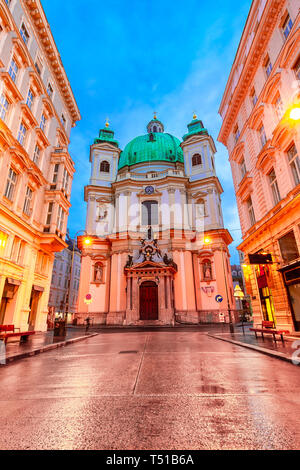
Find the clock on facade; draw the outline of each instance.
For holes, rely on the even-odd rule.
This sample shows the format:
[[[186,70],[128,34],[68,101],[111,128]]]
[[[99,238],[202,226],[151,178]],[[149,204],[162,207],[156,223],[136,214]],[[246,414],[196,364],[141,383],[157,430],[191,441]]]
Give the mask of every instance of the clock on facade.
[[[154,189],[153,186],[147,186],[145,189],[145,193],[148,194],[152,194],[154,193]]]

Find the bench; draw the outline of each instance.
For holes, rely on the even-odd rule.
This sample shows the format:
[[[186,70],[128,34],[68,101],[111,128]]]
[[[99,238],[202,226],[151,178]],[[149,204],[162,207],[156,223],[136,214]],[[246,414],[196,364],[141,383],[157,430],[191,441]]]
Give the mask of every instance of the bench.
[[[20,328],[15,328],[14,325],[0,325],[0,340],[4,341],[5,345],[6,344],[9,338],[18,337],[20,337],[20,342],[22,343],[27,342],[29,336],[34,335],[36,331],[30,331],[22,332],[21,333]],[[17,333],[16,330],[20,330]]]
[[[261,333],[263,340],[264,338],[264,334],[272,334],[273,336],[274,341],[276,342],[276,335],[280,336],[282,342],[284,342],[283,335],[287,334],[291,333],[287,330],[277,330],[273,321],[263,321],[260,328],[259,327],[251,328],[250,327],[250,331],[254,331],[255,333],[256,339],[257,337],[257,333]]]

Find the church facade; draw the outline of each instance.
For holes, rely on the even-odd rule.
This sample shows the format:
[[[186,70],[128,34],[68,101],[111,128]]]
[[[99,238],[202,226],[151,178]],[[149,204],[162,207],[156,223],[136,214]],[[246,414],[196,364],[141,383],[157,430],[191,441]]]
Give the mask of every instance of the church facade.
[[[155,115],[147,127],[147,133],[132,140],[121,150],[108,123],[100,132],[90,150],[91,176],[89,184],[85,188],[85,200],[87,204],[86,233],[77,240],[82,253],[82,266],[78,300],[77,322],[82,323],[87,316],[96,324],[119,325],[173,325],[177,323],[197,323],[209,319],[220,320],[224,309],[234,309],[233,287],[230,267],[228,246],[232,241],[230,234],[224,227],[221,204],[222,188],[215,171],[215,144],[202,122],[194,116],[182,141],[165,131],[163,123]]]

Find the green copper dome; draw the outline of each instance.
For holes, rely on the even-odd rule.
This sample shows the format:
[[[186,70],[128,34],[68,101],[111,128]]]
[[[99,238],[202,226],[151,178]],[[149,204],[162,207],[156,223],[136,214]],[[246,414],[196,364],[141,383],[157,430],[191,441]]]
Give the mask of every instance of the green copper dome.
[[[180,146],[180,140],[170,134],[161,132],[151,132],[147,134],[137,137],[127,144],[123,152],[121,153],[119,161],[119,170],[125,166],[129,166],[145,162],[161,161],[170,162],[184,162],[183,152]]]

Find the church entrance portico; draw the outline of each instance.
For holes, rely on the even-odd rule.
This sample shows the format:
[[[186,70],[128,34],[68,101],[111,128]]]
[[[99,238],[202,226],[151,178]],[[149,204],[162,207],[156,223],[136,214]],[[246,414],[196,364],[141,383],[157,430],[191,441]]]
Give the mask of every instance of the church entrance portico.
[[[156,283],[152,281],[144,281],[140,286],[139,290],[139,294],[140,320],[147,320],[145,321],[154,320],[158,320],[158,287]]]

